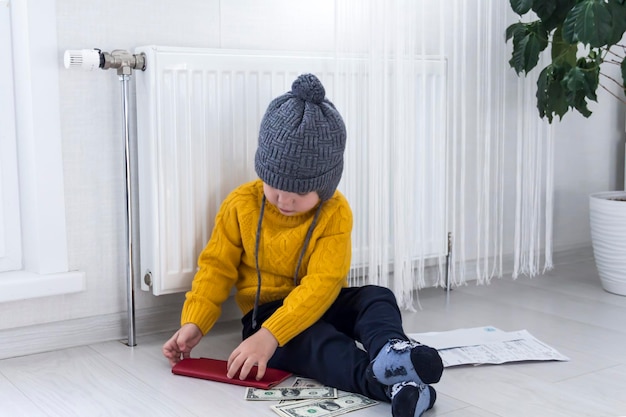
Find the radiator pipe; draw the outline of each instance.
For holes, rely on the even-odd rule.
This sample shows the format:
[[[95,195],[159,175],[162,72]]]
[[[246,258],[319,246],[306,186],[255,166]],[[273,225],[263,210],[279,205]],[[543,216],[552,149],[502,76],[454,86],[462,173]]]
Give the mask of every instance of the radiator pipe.
[[[130,132],[129,107],[129,83],[133,68],[145,71],[146,65],[145,53],[135,55],[123,50],[115,50],[110,53],[96,49],[90,50],[85,49],[81,50],[69,50],[64,53],[64,64],[66,68],[77,67],[86,70],[92,70],[96,68],[107,69],[116,69],[122,87],[122,108],[123,130],[125,153],[126,206],[127,267],[126,274],[128,337],[127,346],[136,346],[135,311],[134,286],[134,235],[133,230],[134,204],[132,194],[132,152]]]
[[[445,276],[446,292],[446,300],[445,302],[447,310],[449,308],[450,298],[451,285],[450,281],[450,277],[451,259],[453,246],[452,243],[452,233],[448,231],[447,239],[447,243],[446,266]]]
[[[128,335],[127,346],[136,346],[135,313],[134,286],[134,265],[133,248],[134,244],[133,233],[133,207],[132,186],[131,163],[130,131],[129,128],[129,88],[130,75],[121,73],[119,76],[122,88],[122,110],[125,153],[126,195],[126,208],[127,220],[126,224],[127,240],[127,289]]]

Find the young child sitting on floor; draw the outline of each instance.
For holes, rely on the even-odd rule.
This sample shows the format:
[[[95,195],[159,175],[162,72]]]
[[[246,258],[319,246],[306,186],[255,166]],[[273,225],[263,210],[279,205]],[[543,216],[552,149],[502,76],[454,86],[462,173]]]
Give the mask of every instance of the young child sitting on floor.
[[[351,259],[352,212],[346,198],[336,189],[342,176],[346,131],[342,117],[331,102],[325,98],[325,90],[319,79],[311,74],[303,74],[293,82],[291,91],[276,98],[271,102],[261,122],[255,168],[259,179],[239,186],[224,201],[217,216],[211,238],[199,257],[199,268],[183,307],[180,328],[162,347],[172,366],[187,356],[220,317],[222,303],[229,297],[232,287],[236,288],[235,299],[243,313],[243,341],[228,357],[228,377],[233,378],[240,370],[240,378],[245,379],[253,366],[258,365],[257,378],[261,378],[268,366],[317,380],[321,383],[378,400],[391,402],[393,417],[418,417],[433,406],[437,392],[429,385],[439,381],[443,371],[442,362],[436,349],[410,341],[403,331],[401,316],[394,294],[387,288],[376,286],[348,287],[347,280]]]

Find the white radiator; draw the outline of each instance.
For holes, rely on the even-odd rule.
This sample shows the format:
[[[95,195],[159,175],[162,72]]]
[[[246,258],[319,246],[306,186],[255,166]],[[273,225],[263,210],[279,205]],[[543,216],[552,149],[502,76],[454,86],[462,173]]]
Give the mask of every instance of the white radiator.
[[[363,129],[363,120],[350,120],[348,107],[359,106],[341,95],[355,83],[365,83],[367,78],[362,74],[338,74],[338,68],[348,68],[359,73],[358,59],[351,65],[338,66],[333,56],[293,55],[283,53],[235,50],[178,48],[154,46],[145,46],[135,50],[146,54],[147,70],[136,75],[137,91],[140,272],[142,276],[142,288],[158,295],[188,290],[197,267],[197,257],[209,239],[214,219],[223,198],[240,183],[256,178],[254,160],[260,121],[271,99],[290,90],[291,83],[301,72],[315,73],[325,85],[327,96],[338,108],[346,120],[348,135],[344,176],[339,187],[351,202],[355,217],[353,265],[363,264],[368,257],[367,224],[360,219],[367,218],[367,207],[356,204],[367,168],[363,163],[357,163],[362,156],[359,140],[352,135]],[[429,247],[422,251],[435,257],[446,251],[445,209],[445,130],[446,105],[436,105],[433,100],[445,97],[445,60],[423,61],[421,68],[429,85],[424,91],[430,98],[423,100],[422,112],[415,116],[428,143],[419,145],[415,150],[431,155],[415,170],[421,177],[442,179],[433,184],[429,181],[418,180],[408,181],[413,187],[423,186],[419,194],[433,201],[421,217],[430,219],[422,232],[423,244]]]

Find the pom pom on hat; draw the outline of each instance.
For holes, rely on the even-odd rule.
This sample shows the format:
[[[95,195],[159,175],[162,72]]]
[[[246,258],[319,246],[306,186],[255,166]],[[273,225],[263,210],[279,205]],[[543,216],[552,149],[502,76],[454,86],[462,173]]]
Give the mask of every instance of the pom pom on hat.
[[[316,104],[322,103],[325,97],[325,90],[322,84],[318,78],[312,74],[303,74],[294,81],[292,85],[292,93],[297,97],[303,100],[312,102]]]
[[[270,104],[261,122],[258,147],[255,157],[255,169],[259,177],[269,186],[284,191],[298,193],[305,193],[316,191],[322,201],[329,199],[334,193],[339,183],[343,170],[343,156],[346,140],[346,129],[342,117],[331,102],[325,98],[325,90],[320,80],[314,74],[302,74],[292,83],[292,90],[274,99]]]

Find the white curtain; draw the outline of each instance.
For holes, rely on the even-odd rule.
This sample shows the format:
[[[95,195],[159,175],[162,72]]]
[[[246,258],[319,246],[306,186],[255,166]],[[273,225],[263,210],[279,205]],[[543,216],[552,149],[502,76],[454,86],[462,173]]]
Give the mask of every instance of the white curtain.
[[[462,285],[472,278],[483,284],[506,273],[534,275],[551,266],[552,168],[552,134],[547,124],[539,118],[535,105],[535,77],[518,78],[508,65],[510,46],[505,43],[505,28],[516,19],[506,0],[336,0],[336,17],[337,103],[347,123],[349,139],[346,160],[349,181],[340,185],[350,200],[355,216],[353,269],[350,279],[353,286],[371,283],[390,287],[394,292],[402,308],[413,309],[418,305],[417,289],[433,285]]]

